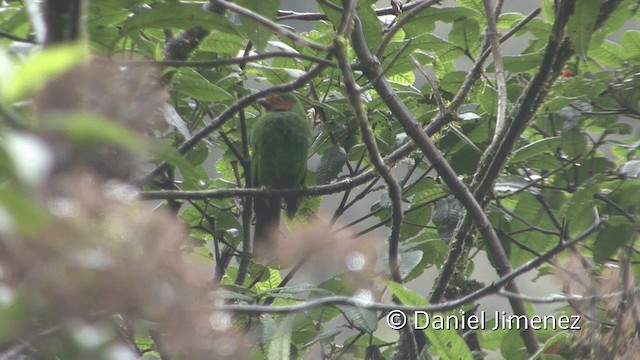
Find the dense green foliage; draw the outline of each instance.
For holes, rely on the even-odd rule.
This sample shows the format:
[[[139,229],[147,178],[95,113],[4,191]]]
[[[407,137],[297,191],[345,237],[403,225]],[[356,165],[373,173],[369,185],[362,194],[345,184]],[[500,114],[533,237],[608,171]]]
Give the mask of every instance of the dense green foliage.
[[[494,20],[502,41],[502,57],[494,57],[485,5],[482,0],[408,1],[403,11],[362,0],[351,14],[348,1],[319,0],[313,13],[300,13],[281,8],[280,0],[211,1],[89,0],[78,18],[82,30],[76,39],[45,40],[39,33],[60,25],[41,18],[19,1],[4,1],[0,8],[0,359],[165,359],[412,358],[469,359],[490,354],[507,359],[628,358],[640,351],[638,303],[640,192],[640,32],[637,0],[542,0],[540,13],[501,12]],[[255,100],[275,92],[296,94],[315,129],[305,187],[283,190],[279,195],[302,197],[297,215],[281,224],[281,262],[266,264],[251,258],[252,202],[275,188],[245,189],[251,178],[250,134],[264,111]],[[548,329],[528,332],[482,329],[470,332],[428,328],[414,333],[390,331],[381,303],[422,307],[477,295],[436,314],[474,313],[477,303],[490,307],[488,298],[510,282],[489,283],[525,266],[547,284],[561,284],[542,296],[563,292],[553,315],[582,315],[581,330]],[[514,277],[524,295],[504,302],[504,312],[537,314],[542,308],[526,295],[530,281]],[[595,296],[588,303],[571,295]],[[464,182],[471,192],[457,191]],[[473,271],[486,262],[489,270]],[[505,126],[496,130],[497,117]]]

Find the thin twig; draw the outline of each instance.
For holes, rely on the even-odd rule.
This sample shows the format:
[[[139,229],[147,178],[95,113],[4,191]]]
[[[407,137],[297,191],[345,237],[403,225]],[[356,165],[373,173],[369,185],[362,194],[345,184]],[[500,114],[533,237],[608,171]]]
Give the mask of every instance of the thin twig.
[[[361,130],[362,139],[367,149],[370,159],[376,170],[384,180],[387,186],[392,205],[392,230],[389,242],[389,264],[391,272],[391,276],[394,281],[401,283],[402,279],[400,272],[398,255],[400,232],[403,218],[402,211],[402,207],[401,190],[399,184],[393,176],[388,166],[384,161],[377,147],[376,140],[366,115],[362,102],[359,89],[356,83],[349,65],[347,54],[348,50],[347,45],[347,39],[343,36],[348,36],[353,25],[353,13],[355,13],[355,1],[348,1],[352,8],[345,10],[346,14],[343,20],[340,33],[335,39],[334,43],[336,59],[342,72],[344,84]]]
[[[290,58],[294,58],[311,61],[317,63],[336,67],[335,63],[329,60],[306,54],[289,51],[276,51],[272,52],[264,53],[225,59],[202,61],[155,60],[135,60],[118,62],[119,65],[134,67],[147,66],[160,66],[183,67],[206,68],[212,68],[237,64],[242,64],[255,61],[279,57]]]

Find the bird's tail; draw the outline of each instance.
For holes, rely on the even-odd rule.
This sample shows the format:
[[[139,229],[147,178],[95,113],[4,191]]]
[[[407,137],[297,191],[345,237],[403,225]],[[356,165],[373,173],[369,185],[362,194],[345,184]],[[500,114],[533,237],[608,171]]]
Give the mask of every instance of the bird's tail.
[[[259,258],[271,258],[271,254],[275,248],[276,243],[279,230],[281,207],[281,196],[272,196],[270,197],[256,197],[254,200],[254,207],[256,222],[254,236],[254,255]]]
[[[285,201],[287,205],[287,214],[289,219],[293,219],[296,214],[299,204],[299,200],[298,196],[285,196]]]

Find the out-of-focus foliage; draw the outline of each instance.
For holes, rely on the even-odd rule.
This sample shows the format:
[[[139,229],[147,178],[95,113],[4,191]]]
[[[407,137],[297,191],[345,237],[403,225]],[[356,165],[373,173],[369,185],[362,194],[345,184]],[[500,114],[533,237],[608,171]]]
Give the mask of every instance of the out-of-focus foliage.
[[[294,358],[359,359],[376,354],[391,358],[397,338],[386,325],[384,312],[345,306],[328,306],[287,314],[234,314],[215,310],[221,303],[290,306],[332,295],[354,296],[364,304],[395,299],[406,305],[427,305],[425,277],[442,268],[464,208],[419,150],[403,152],[409,141],[404,129],[360,70],[355,51],[348,52],[381,156],[405,154],[390,164],[401,186],[404,215],[400,238],[400,271],[405,284],[390,283],[386,239],[390,232],[392,209],[383,181],[376,177],[362,185],[343,188],[328,196],[306,196],[295,218],[282,225],[281,264],[250,262],[242,269],[243,240],[251,238],[251,218],[244,218],[248,197],[224,196],[193,200],[141,201],[135,192],[158,190],[193,191],[245,188],[248,180],[248,136],[263,111],[255,102],[236,110],[239,101],[261,89],[289,83],[307,75],[328,54],[281,35],[254,19],[196,1],[96,0],[86,3],[86,33],[82,41],[43,48],[33,40],[34,23],[21,1],[4,1],[0,7],[0,359],[78,358],[105,359],[283,359]],[[566,30],[575,53],[554,83],[497,177],[486,210],[514,269],[586,230],[594,222],[594,209],[607,220],[600,229],[538,270],[540,277],[556,271],[566,294],[597,295],[637,291],[640,200],[640,41],[638,0],[623,0],[603,23],[598,23],[598,5],[615,1],[578,0]],[[368,48],[379,55],[385,78],[419,124],[428,125],[438,114],[436,90],[448,105],[466,80],[469,64],[480,58],[487,19],[481,0],[462,0],[426,8],[405,22],[411,10],[395,13],[370,1],[360,1],[357,12]],[[347,184],[372,168],[338,69],[333,63],[292,91],[301,99],[316,130],[305,186]],[[607,299],[590,308],[564,303],[555,314],[584,314],[583,331],[569,334],[559,329],[536,332],[548,359],[579,359],[607,353],[626,358],[637,349],[637,300],[632,296],[622,310]],[[467,184],[493,137],[499,95],[493,74],[496,66],[489,61],[464,100],[460,117],[432,137],[443,158]],[[522,45],[503,57],[509,112],[539,70],[556,17],[554,2],[543,0],[541,15],[527,22],[505,42]],[[315,13],[304,14],[282,9],[278,0],[245,0],[233,2],[288,31],[319,45],[331,45],[342,20],[341,1],[319,1]],[[463,331],[427,331],[424,358],[469,359],[489,351],[509,359],[527,359],[518,331],[478,331],[475,345]],[[521,22],[527,14],[501,13],[496,24],[503,35]],[[430,70],[436,87],[422,82],[411,57]],[[163,63],[176,54],[182,54],[187,63]],[[169,165],[153,177],[146,176],[162,162]],[[401,25],[385,45],[384,39],[397,22]],[[180,146],[197,135],[195,146]],[[235,57],[266,56],[241,62]],[[477,241],[478,254],[485,251],[483,242]],[[464,272],[471,275],[476,260]]]

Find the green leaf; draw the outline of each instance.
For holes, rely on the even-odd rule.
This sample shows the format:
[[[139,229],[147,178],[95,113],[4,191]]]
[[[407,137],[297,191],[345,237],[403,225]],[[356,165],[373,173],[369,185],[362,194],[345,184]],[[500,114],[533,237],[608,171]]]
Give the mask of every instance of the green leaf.
[[[515,360],[525,360],[529,358],[526,348],[518,330],[514,329],[509,329],[504,337],[500,347],[500,352],[504,359]]]
[[[599,232],[594,243],[593,252],[594,260],[599,263],[603,263],[617,252],[619,248],[626,244],[630,243],[633,239],[633,235],[637,236],[637,229],[635,232],[632,225],[626,224],[615,225],[607,224],[602,231]]]
[[[480,44],[480,27],[477,20],[468,18],[463,20],[454,22],[448,37],[449,41],[471,51],[475,52],[478,48]]]
[[[199,177],[194,165],[187,158],[172,147],[167,144],[155,144],[152,150],[154,154],[157,158],[165,161],[171,165],[179,169],[182,176],[186,179],[194,179],[198,183]]]
[[[581,186],[578,189],[567,203],[563,212],[563,217],[566,218],[569,224],[570,234],[573,235],[579,233],[585,229],[585,227],[593,221],[593,207],[595,203],[594,194],[598,193],[599,187],[600,174],[590,179]]]
[[[245,45],[244,41],[241,37],[234,34],[218,31],[214,31],[203,39],[199,47],[199,50],[215,52],[215,53],[233,56],[236,56],[240,50],[242,50]]]
[[[458,0],[459,4],[466,8],[473,10],[483,26],[486,24],[486,20],[484,17],[485,11],[484,7],[483,0]]]
[[[606,65],[618,68],[621,67],[626,58],[626,52],[624,48],[620,45],[616,43],[609,40],[606,40],[600,44],[596,47],[590,49],[589,56],[603,65]]]
[[[537,68],[539,66],[543,56],[543,52],[534,52],[532,53],[525,53],[518,55],[508,55],[503,57],[503,61],[504,65],[506,71],[513,72],[526,72],[533,69]],[[489,71],[494,71],[493,63],[488,68]]]
[[[454,329],[445,328],[436,330],[430,327],[426,327],[423,331],[431,343],[431,348],[434,354],[439,356],[440,359],[447,360],[474,359],[465,341],[457,333]],[[428,301],[413,291],[400,284],[393,282],[388,282],[387,287],[404,305],[417,306],[424,306],[428,305]],[[420,318],[424,320],[424,317],[418,317]]]
[[[407,211],[405,216],[401,234],[401,240],[408,239],[416,235],[422,231],[426,223],[431,216],[431,206],[420,206],[417,202],[411,205]]]
[[[222,101],[234,99],[232,95],[224,89],[212,83],[201,75],[196,70],[183,68],[179,72],[174,83],[174,89],[179,92],[181,92],[197,100],[222,102]]]
[[[357,9],[358,17],[360,18],[365,39],[370,49],[377,49],[382,39],[382,26],[374,10],[373,6],[375,2],[374,0],[359,1]]]
[[[512,163],[524,161],[543,152],[555,153],[555,152],[562,142],[560,137],[549,137],[533,142],[522,147],[514,151],[511,160]]]
[[[376,311],[359,308],[348,306],[337,306],[343,313],[346,318],[358,329],[364,331],[368,333],[373,333],[377,329],[378,325],[378,316]]]
[[[263,281],[258,282],[255,286],[256,292],[266,291],[272,289],[277,288],[282,281],[279,271],[274,269],[268,268],[268,271],[265,273],[269,276]]]
[[[406,278],[415,271],[420,264],[426,264],[423,261],[424,255],[423,251],[418,249],[414,249],[415,244],[411,243],[402,243],[399,250],[399,268],[402,279],[406,282],[411,279]],[[388,252],[386,252],[382,255],[382,259],[385,263],[389,263],[389,259]]]
[[[331,339],[338,335],[342,333],[341,329],[337,327],[332,327],[320,333],[308,342],[307,343],[303,345],[303,347],[307,347],[324,340]]]
[[[425,9],[424,9],[414,16],[411,21],[407,21],[403,26],[403,30],[405,31],[407,38],[409,38],[431,33],[435,30],[436,22],[441,21],[447,23],[462,22],[466,19],[478,19],[482,17],[477,12],[465,7],[430,7]],[[399,20],[408,15],[408,12],[400,14]]]
[[[240,20],[249,40],[252,42],[257,52],[263,52],[273,32],[273,31],[263,25],[248,17],[244,16],[240,16]],[[237,0],[236,3],[272,21],[275,21],[280,4],[280,0]]]
[[[600,1],[586,0],[577,0],[575,6],[574,12],[569,20],[568,27],[568,33],[576,49],[577,55],[585,56],[589,49],[591,38],[595,29],[595,25],[599,14],[600,5]]]
[[[574,158],[580,156],[584,154],[588,151],[588,139],[586,134],[578,129],[573,129],[569,131],[563,131],[561,135],[562,146],[566,154],[569,158]]]
[[[431,220],[435,224],[442,239],[449,243],[454,233],[454,231],[459,221],[461,220],[464,213],[464,208],[460,202],[452,195],[450,195],[445,198],[437,201],[434,206]]]
[[[367,44],[371,51],[375,51],[382,40],[382,27],[372,6],[376,2],[372,0],[363,0],[358,2],[357,12],[362,24],[364,36]],[[336,29],[340,27],[342,20],[343,13],[336,10],[320,1],[320,5],[329,20]],[[341,8],[342,8],[342,1],[338,0],[327,0],[331,3]]]
[[[621,38],[621,45],[625,50],[629,58],[640,58],[640,31],[626,31]]]
[[[517,23],[521,21],[524,17],[524,15],[520,13],[512,12],[507,12],[499,15],[498,21],[497,24],[498,29],[510,29]]]
[[[459,89],[463,83],[466,77],[467,73],[462,71],[454,71],[456,72],[447,73],[442,79],[439,83],[439,86],[444,90],[452,93],[456,93]]]
[[[320,185],[329,183],[337,177],[341,172],[347,158],[346,150],[341,146],[337,144],[333,144],[325,150],[316,170],[317,176],[317,183]]]
[[[149,10],[136,13],[123,23],[122,35],[126,35],[132,32],[150,28],[155,29],[164,29],[169,28],[188,29],[196,27],[200,27],[210,30],[217,30],[224,33],[237,34],[237,32],[230,22],[223,16],[215,13],[203,10],[201,4],[195,3],[176,2],[174,3],[159,3],[153,4]]]
[[[543,0],[542,7],[542,12],[544,17],[547,22],[551,23],[555,22],[555,1],[553,0]]]
[[[488,84],[484,84],[486,85],[479,91],[477,96],[477,100],[483,110],[488,114],[495,117],[497,110],[497,104],[498,98],[497,91],[493,87]]]

